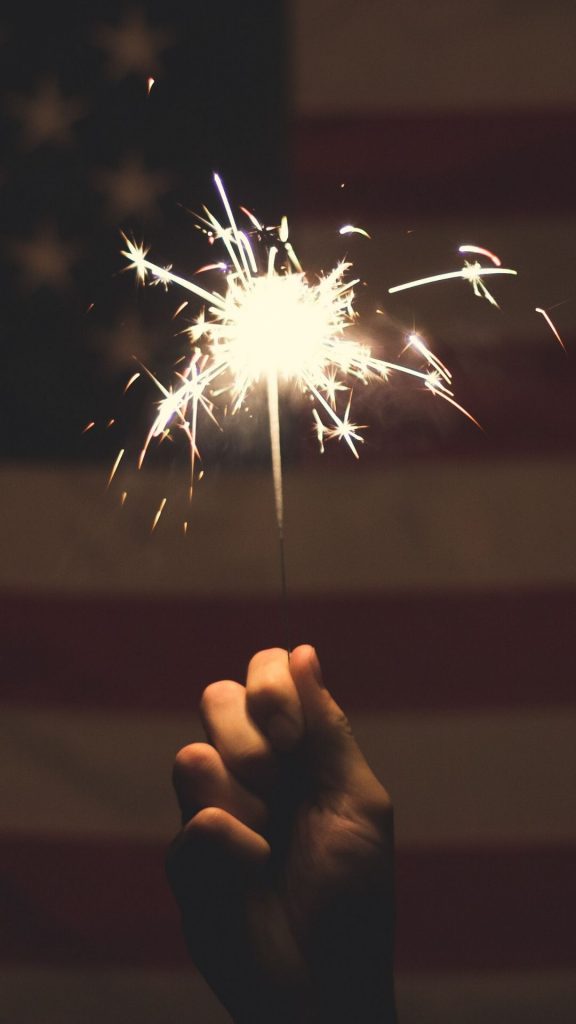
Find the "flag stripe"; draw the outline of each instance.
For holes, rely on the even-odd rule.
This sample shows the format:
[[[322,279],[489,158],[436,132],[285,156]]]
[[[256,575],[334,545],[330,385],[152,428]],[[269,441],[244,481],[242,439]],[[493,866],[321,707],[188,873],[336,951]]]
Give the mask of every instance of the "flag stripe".
[[[472,970],[576,967],[576,945],[573,924],[576,902],[573,866],[576,847],[447,849],[400,850],[397,865],[398,929],[398,964],[401,969]],[[4,836],[0,843],[0,858],[5,881],[2,898],[5,927],[1,955],[4,962],[67,964],[177,966],[187,962],[175,907],[171,902],[163,872],[163,849],[157,845],[104,842],[51,842],[35,837],[31,840]]]
[[[230,1024],[230,1018],[198,973],[188,967],[180,969],[94,968],[43,968],[15,964],[11,969],[0,969],[0,987],[5,1018],[10,1022],[41,1021],[45,1024],[101,1024],[102,1019],[119,1024],[128,1020],[144,1024],[178,1024],[190,1018],[203,1024]],[[487,1020],[512,1024],[540,1024],[544,1021],[573,1021],[576,1005],[576,978],[574,972],[534,970],[526,973],[508,971],[456,972],[398,972],[396,989],[399,1017],[406,1024],[444,1024],[448,1021],[484,1024]]]
[[[316,598],[289,597],[290,633],[296,643],[313,641],[320,652],[332,690],[347,709],[372,711],[567,706],[574,703],[573,677],[569,671],[576,611],[576,589],[498,593],[379,594],[334,598],[329,592]],[[217,668],[221,677],[237,678],[257,647],[282,646],[284,639],[279,601],[270,598],[223,600],[177,597],[160,599],[12,594],[0,595],[0,611],[5,631],[3,655],[3,701],[21,705],[119,708],[168,711],[193,707]],[[221,651],[216,666],[213,651]]]
[[[442,846],[484,843],[535,846],[546,844],[576,843],[576,821],[566,800],[566,781],[576,776],[576,708],[551,711],[408,713],[358,713],[351,716],[352,729],[374,772],[387,786],[395,803],[395,839],[400,846]],[[170,780],[174,755],[182,746],[206,738],[193,703],[184,714],[130,712],[15,709],[4,707],[0,727],[3,770],[0,779],[0,832],[57,838],[165,841],[177,828],[177,808]]]
[[[347,598],[351,607],[356,597],[395,593],[460,595],[467,592],[564,590],[576,588],[573,523],[576,517],[576,466],[573,459],[428,462],[375,468],[352,459],[337,472],[320,459],[316,467],[285,473],[286,554],[289,593],[321,600],[328,594]],[[140,472],[116,483],[116,489],[106,493],[104,472],[57,468],[4,471],[0,477],[4,495],[0,516],[5,553],[0,569],[0,593],[28,590],[31,595],[131,595],[161,597],[191,596],[202,602],[223,598],[224,604],[258,598],[276,601],[279,589],[278,544],[269,471],[207,475],[189,506],[187,472]],[[150,533],[154,514],[168,489],[171,496],[155,534]],[[127,503],[121,508],[120,495],[128,487]],[[191,520],[186,537],[182,530],[182,519]]]
[[[356,215],[393,218],[420,215],[437,215],[438,210],[486,215],[537,214],[574,211],[573,154],[576,148],[576,123],[571,105],[563,109],[497,111],[491,110],[413,113],[386,112],[299,116],[292,127],[299,214],[334,214],[338,185],[346,183],[347,200]]]

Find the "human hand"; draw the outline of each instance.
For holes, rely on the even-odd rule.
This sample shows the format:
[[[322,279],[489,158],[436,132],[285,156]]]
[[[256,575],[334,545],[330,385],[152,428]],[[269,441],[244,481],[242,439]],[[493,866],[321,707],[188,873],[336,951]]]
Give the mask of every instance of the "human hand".
[[[172,845],[168,860],[168,875],[182,913],[184,931],[192,958],[236,1024],[373,1024],[389,1024],[395,1020],[392,967],[393,927],[393,839],[391,801],[364,759],[344,714],[321,683],[320,668],[313,647],[299,646],[290,655],[279,649],[261,651],[251,659],[245,686],[226,680],[209,685],[202,696],[201,714],[209,743],[194,743],[179,751],[173,772],[184,827]]]

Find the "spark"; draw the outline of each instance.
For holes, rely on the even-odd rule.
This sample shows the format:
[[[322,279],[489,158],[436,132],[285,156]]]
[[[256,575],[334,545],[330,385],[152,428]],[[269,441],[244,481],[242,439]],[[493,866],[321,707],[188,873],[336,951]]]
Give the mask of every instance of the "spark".
[[[459,270],[430,276],[411,281],[389,288],[387,292],[391,294],[425,285],[459,278],[468,281],[472,286],[474,293],[477,297],[485,297],[492,305],[498,305],[481,278],[492,275],[517,275],[517,270],[495,266],[489,267],[483,267],[477,260],[472,263],[465,261],[464,267]]]
[[[219,273],[223,285],[212,289],[173,272],[171,266],[163,267],[149,260],[149,249],[123,234],[125,248],[121,251],[140,282],[178,285],[204,304],[187,331],[191,349],[183,365],[178,361],[173,382],[167,387],[148,368],[142,367],[160,392],[156,413],[140,454],[140,468],[152,441],[160,442],[177,429],[187,438],[190,455],[191,491],[198,474],[198,435],[201,421],[210,420],[218,427],[220,417],[246,410],[253,389],[262,387],[266,393],[277,525],[281,535],[284,526],[279,400],[281,391],[289,385],[310,399],[316,436],[321,452],[327,440],[344,441],[356,458],[364,427],[352,421],[352,383],[387,382],[391,374],[406,374],[457,408],[448,370],[416,334],[408,346],[427,364],[422,368],[374,357],[370,347],[349,333],[358,321],[353,305],[354,289],[361,281],[350,276],[351,264],[343,260],[330,271],[313,279],[304,272],[289,239],[288,221],[283,217],[278,227],[265,227],[250,210],[240,209],[247,223],[238,223],[219,175],[213,177],[226,216],[221,221],[206,207],[198,220],[210,243],[222,243],[226,259],[200,269]],[[465,277],[466,270],[448,276]],[[482,267],[477,273],[491,273]]]
[[[154,77],[150,76],[147,80],[147,92],[149,96],[150,94],[152,89],[155,84],[155,80]]]
[[[133,374],[130,378],[126,384],[124,388],[124,393],[126,393],[136,381],[140,378],[141,374],[139,370]]]
[[[127,498],[128,493],[127,491],[123,491],[121,495],[121,498],[120,503],[122,507],[124,506]]]
[[[107,483],[107,488],[109,488],[115,476],[121,461],[126,450],[121,448],[116,458],[109,476]]]
[[[500,258],[494,253],[486,248],[470,244],[464,244],[459,246],[459,252],[462,254],[470,254],[483,255],[490,260],[497,267],[501,267],[502,264]]]
[[[159,506],[156,512],[152,523],[151,532],[152,533],[154,532],[158,524],[160,518],[167,502],[167,498],[165,496],[161,501]]]
[[[107,430],[108,429],[112,427],[115,423],[115,418],[110,418],[112,419],[109,419],[106,425]]]
[[[452,374],[445,365],[428,347],[418,334],[412,332],[408,337],[406,347],[412,347],[420,353],[440,376],[449,387],[452,380]]]
[[[534,310],[538,313],[542,315],[548,324],[552,332],[566,353],[566,346],[557,329],[546,310],[537,306]]]
[[[82,432],[82,433],[86,433],[95,427],[95,421],[90,421],[84,428]]]
[[[348,224],[343,226],[338,230],[340,235],[360,234],[369,239],[371,239],[370,235],[365,229],[351,225],[352,224]]]
[[[173,314],[171,319],[176,319],[180,314],[188,305],[188,300],[181,302]]]

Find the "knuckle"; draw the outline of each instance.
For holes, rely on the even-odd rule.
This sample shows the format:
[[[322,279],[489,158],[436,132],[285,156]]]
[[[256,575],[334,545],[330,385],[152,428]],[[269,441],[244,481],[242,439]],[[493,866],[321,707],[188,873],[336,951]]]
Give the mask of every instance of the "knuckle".
[[[247,743],[246,745],[238,747],[233,753],[232,758],[234,762],[234,767],[239,770],[243,774],[250,775],[259,770],[269,759],[269,753],[264,744],[260,745],[253,743]]]
[[[262,786],[266,788],[274,774],[275,768],[272,753],[269,746],[263,738],[261,743],[247,741],[246,744],[237,746],[235,750],[230,752],[228,763],[231,770],[238,778],[242,782],[258,789]]]
[[[228,813],[224,809],[217,807],[211,806],[202,809],[193,817],[186,827],[186,831],[190,834],[199,831],[209,834],[213,834],[217,833],[222,834],[229,831],[230,822]]]
[[[266,665],[267,670],[280,663],[280,659],[286,660],[286,650],[279,648],[270,648],[259,651],[252,656],[249,663],[249,671],[255,669],[260,669]]]
[[[184,780],[190,781],[207,777],[212,775],[218,766],[218,755],[215,749],[208,744],[201,742],[188,745],[179,750],[175,758],[173,770],[173,779],[176,785]]]
[[[269,715],[278,710],[286,704],[286,698],[281,688],[280,679],[274,679],[274,673],[269,673],[265,679],[257,680],[247,689],[247,701],[250,711],[259,715]]]
[[[333,711],[333,723],[339,732],[343,733],[351,737],[353,736],[353,730],[350,722],[343,710],[336,705]]]
[[[201,711],[208,712],[227,704],[237,696],[237,691],[241,685],[231,680],[222,680],[209,684],[204,690],[200,702]]]

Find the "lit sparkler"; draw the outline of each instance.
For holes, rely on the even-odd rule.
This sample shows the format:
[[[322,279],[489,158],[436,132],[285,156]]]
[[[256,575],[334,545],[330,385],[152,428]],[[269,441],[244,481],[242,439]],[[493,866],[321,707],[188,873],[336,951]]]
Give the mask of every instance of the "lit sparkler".
[[[352,382],[387,381],[393,372],[409,375],[469,417],[453,396],[451,374],[417,335],[411,335],[407,344],[426,362],[424,371],[373,356],[369,346],[354,339],[348,332],[358,317],[353,308],[354,290],[359,280],[347,278],[352,265],[342,260],[328,273],[312,281],[306,276],[290,243],[286,219],[276,228],[265,228],[251,212],[242,208],[248,227],[239,228],[219,175],[213,177],[227,217],[223,224],[206,208],[200,221],[211,242],[220,241],[226,250],[227,263],[213,264],[201,270],[216,269],[223,275],[223,290],[211,290],[147,259],[149,250],[124,236],[126,247],[123,253],[140,282],[180,286],[205,304],[188,332],[193,351],[168,388],[146,369],[161,393],[157,411],[140,456],[140,466],[153,439],[163,440],[175,426],[184,433],[189,443],[192,491],[198,456],[198,432],[201,416],[217,422],[218,407],[223,395],[233,414],[243,408],[252,389],[262,384],[266,387],[276,515],[281,541],[284,521],[279,402],[280,385],[290,380],[301,393],[311,396],[315,432],[322,452],[325,440],[343,440],[356,458],[363,428],[351,419]],[[473,264],[467,278],[475,283],[483,273],[516,273],[492,267],[475,270]],[[466,270],[445,277],[467,276]]]

